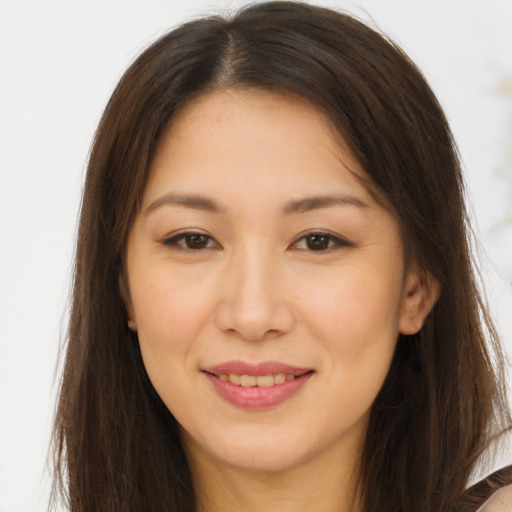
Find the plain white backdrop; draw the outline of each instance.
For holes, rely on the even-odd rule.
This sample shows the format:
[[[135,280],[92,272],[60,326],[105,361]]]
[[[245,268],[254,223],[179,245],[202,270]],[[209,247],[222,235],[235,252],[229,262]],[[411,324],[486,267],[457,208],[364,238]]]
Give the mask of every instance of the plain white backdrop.
[[[217,0],[118,0],[0,0],[0,512],[46,511],[50,480],[45,467],[56,391],[55,371],[59,345],[65,333],[76,221],[88,152],[97,122],[118,79],[140,50],[168,29],[199,14],[234,9],[245,2]],[[484,248],[483,272],[488,288],[489,301],[508,352],[512,355],[512,30],[512,0],[335,0],[322,2],[325,6],[344,8],[376,25],[398,42],[422,69],[448,114],[464,163],[475,224]],[[511,450],[494,463],[495,467],[512,459]]]

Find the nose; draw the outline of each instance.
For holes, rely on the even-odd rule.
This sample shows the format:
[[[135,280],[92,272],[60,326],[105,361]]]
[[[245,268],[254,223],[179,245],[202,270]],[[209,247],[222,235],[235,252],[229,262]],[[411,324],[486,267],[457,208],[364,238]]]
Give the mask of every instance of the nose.
[[[215,320],[218,328],[225,332],[236,334],[246,340],[257,340],[278,337],[291,331],[295,323],[295,318],[292,306],[289,299],[289,291],[285,285],[283,277],[283,270],[277,262],[268,254],[263,251],[245,251],[226,264],[226,269],[223,275],[218,306],[216,310]]]

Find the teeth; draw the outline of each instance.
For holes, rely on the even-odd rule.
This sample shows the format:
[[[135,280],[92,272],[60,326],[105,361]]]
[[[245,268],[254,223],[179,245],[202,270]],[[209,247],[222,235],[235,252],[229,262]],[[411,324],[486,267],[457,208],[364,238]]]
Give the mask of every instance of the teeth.
[[[256,379],[256,385],[259,387],[268,387],[274,385],[274,376],[272,375],[267,375],[265,376],[257,376]]]
[[[285,382],[286,380],[286,376],[284,373],[280,373],[275,375],[274,376],[274,383],[277,384],[281,384]]]
[[[217,376],[220,380],[236,385],[240,385],[244,387],[269,387],[275,385],[282,384],[287,381],[295,380],[295,375],[291,374],[277,373],[279,374],[274,374],[258,376],[231,374],[221,374]]]
[[[246,387],[251,387],[255,386],[257,381],[255,376],[242,375],[240,379],[241,386]]]
[[[236,374],[229,374],[228,379],[230,383],[236,385],[240,385],[241,383],[241,376]]]

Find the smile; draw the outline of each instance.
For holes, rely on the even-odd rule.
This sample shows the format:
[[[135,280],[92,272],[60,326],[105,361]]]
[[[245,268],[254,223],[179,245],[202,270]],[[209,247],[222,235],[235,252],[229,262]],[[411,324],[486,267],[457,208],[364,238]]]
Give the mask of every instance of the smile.
[[[280,363],[270,362],[253,365],[241,362],[229,362],[215,367],[202,370],[219,397],[237,408],[259,410],[272,408],[290,399],[297,394],[306,384],[315,371],[309,368],[299,368]]]
[[[295,379],[295,374],[289,374],[281,373],[265,375],[241,375],[232,373],[230,374],[220,374],[216,376],[222,381],[227,382],[237,386],[250,387],[268,387],[276,385],[280,385],[286,382]]]

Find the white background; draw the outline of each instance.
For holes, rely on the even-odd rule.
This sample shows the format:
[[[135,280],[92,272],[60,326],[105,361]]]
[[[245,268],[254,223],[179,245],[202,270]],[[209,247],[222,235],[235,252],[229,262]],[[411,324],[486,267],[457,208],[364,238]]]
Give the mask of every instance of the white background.
[[[0,512],[45,511],[49,485],[45,466],[56,388],[54,378],[58,349],[66,328],[66,313],[75,230],[85,165],[92,136],[108,97],[123,71],[143,47],[169,28],[202,13],[237,7],[243,2],[184,0],[178,3],[161,0],[0,0]],[[363,0],[351,2],[340,0],[322,2],[326,6],[341,7],[372,21],[395,39],[422,68],[446,110],[461,149],[472,207],[485,252],[484,275],[489,287],[489,299],[508,352],[512,354],[512,0]],[[511,450],[495,466],[512,459]]]

